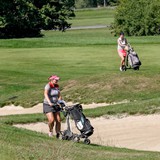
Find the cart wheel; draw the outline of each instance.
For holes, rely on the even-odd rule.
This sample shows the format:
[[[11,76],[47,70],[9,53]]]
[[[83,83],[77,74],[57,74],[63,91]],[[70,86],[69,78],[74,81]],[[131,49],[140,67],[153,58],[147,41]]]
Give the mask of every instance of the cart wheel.
[[[72,140],[75,142],[79,142],[80,140],[80,138],[78,134],[73,134]]]
[[[122,67],[123,72],[124,71],[128,70],[127,69],[125,65],[123,66]]]
[[[134,70],[139,70],[139,67],[135,67]]]
[[[78,136],[75,136],[75,138],[74,136],[72,140],[75,142],[79,143],[80,139]]]
[[[62,140],[68,140],[69,139],[68,136],[62,136]]]
[[[62,140],[63,140],[63,133],[64,132],[60,131],[59,139]]]
[[[85,140],[84,138],[84,143],[88,145],[90,144],[90,140],[86,138]]]

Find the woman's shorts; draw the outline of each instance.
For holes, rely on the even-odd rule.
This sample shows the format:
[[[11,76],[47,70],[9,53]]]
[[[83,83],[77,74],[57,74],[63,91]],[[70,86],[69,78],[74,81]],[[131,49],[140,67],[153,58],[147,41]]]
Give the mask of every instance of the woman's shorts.
[[[47,104],[43,103],[43,113],[45,114],[50,112],[55,113],[59,112],[61,109],[58,105],[52,106],[51,106]]]
[[[120,50],[119,48],[118,53],[121,53],[125,58],[127,55],[127,54],[125,50],[121,49]]]

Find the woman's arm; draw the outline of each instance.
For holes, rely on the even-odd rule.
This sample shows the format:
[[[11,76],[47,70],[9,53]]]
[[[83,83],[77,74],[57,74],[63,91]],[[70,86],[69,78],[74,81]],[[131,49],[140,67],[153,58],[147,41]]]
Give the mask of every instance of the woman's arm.
[[[59,91],[58,100],[62,100],[62,97],[60,92]]]
[[[47,101],[50,106],[54,106],[53,105],[50,100],[48,96],[48,90],[44,90],[44,95]]]

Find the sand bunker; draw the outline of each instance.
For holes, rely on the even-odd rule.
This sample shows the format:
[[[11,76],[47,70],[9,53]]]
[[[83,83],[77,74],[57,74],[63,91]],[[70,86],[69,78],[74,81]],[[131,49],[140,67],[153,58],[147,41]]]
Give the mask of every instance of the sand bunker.
[[[131,116],[120,119],[116,118],[112,119],[107,119],[103,117],[92,119],[90,119],[93,126],[94,126],[95,130],[94,134],[90,137],[92,143],[109,146],[112,146],[126,148],[141,150],[156,151],[160,151],[160,115],[150,115],[146,116]],[[48,128],[47,123],[38,123],[34,124],[27,124],[23,125],[19,124],[15,125],[16,127],[20,127],[40,132],[44,133],[48,133]],[[72,123],[72,127],[74,132],[77,131],[73,122]],[[67,125],[63,124],[62,123],[62,131],[66,126]]]
[[[8,115],[21,114],[30,114],[39,113],[43,113],[43,104],[41,103],[34,106],[35,107],[28,108],[24,108],[21,106],[13,106],[15,105],[6,106],[2,108],[0,108],[0,116]],[[125,100],[121,102],[105,103],[95,103],[89,104],[85,105],[87,104],[82,104],[83,108],[86,109],[99,107],[113,105],[117,104],[128,103],[128,102],[129,101]],[[67,105],[68,106],[73,105],[73,103],[72,102],[68,102]]]
[[[143,150],[154,151],[160,151],[160,115],[150,115],[146,116],[132,116],[120,118],[115,118],[115,117],[108,119],[104,117],[92,119],[90,119],[93,126],[94,126],[95,130],[94,134],[90,137],[92,143],[103,145],[121,147],[133,149]],[[16,114],[25,114],[42,113],[42,104],[39,104],[31,108],[24,108],[20,106],[6,106],[2,108],[0,108],[0,116]],[[36,123],[34,124],[27,124],[23,125],[19,124],[15,125],[16,127],[20,127],[44,133],[48,133],[48,128],[47,123]],[[88,105],[83,105],[83,108],[93,108],[110,105],[112,104],[101,103],[97,104],[93,103]],[[77,131],[73,122],[72,123],[73,131],[77,133]],[[66,124],[62,124],[62,130],[66,129]],[[122,101],[124,102],[118,102],[121,103],[127,103],[127,101]],[[68,105],[72,105],[72,103],[68,103]],[[116,103],[112,103],[113,105]]]

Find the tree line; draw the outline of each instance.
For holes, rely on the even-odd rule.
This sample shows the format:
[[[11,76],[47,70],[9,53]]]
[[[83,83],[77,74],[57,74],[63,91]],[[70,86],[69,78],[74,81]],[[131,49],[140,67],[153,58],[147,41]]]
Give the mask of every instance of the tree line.
[[[119,0],[119,4],[116,9],[114,22],[112,28],[113,26],[113,31],[115,34],[116,35],[120,33],[120,31],[126,32],[125,33],[126,35],[133,36],[142,36],[155,35],[159,35],[160,33],[160,0]]]
[[[37,37],[42,36],[41,30],[57,30],[64,31],[72,26],[67,20],[75,16],[74,11],[78,4],[80,8],[87,7],[94,7],[108,5],[114,5],[111,3],[117,4],[114,21],[112,25],[112,31],[116,36],[122,30],[126,35],[133,36],[160,35],[160,0],[0,0],[0,38],[12,38],[33,37]]]

